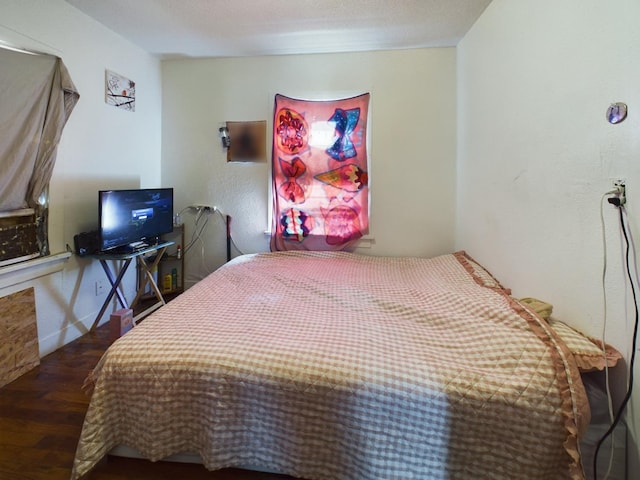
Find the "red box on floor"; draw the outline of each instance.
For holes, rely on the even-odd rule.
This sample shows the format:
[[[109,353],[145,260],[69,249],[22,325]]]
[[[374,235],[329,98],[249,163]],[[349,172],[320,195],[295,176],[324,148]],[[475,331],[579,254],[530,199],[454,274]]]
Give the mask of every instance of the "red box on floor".
[[[123,308],[112,313],[110,317],[110,328],[111,338],[113,342],[120,337],[133,328],[133,309],[125,309]]]

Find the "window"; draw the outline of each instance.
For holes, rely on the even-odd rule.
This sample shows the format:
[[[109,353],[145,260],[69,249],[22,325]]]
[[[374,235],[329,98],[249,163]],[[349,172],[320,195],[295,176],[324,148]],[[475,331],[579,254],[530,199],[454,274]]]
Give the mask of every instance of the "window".
[[[49,254],[48,233],[48,187],[55,161],[58,144],[65,124],[79,97],[78,93],[61,59],[54,56],[0,48],[0,151],[0,261],[0,265]]]

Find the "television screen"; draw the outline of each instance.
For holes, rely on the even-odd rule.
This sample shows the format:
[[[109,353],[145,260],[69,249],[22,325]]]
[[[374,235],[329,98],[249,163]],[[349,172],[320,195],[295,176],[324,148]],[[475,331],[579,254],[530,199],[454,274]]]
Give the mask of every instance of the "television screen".
[[[106,190],[99,191],[99,221],[100,247],[102,251],[124,247],[134,248],[142,243],[155,244],[159,236],[173,231],[173,188],[157,188],[155,189]]]

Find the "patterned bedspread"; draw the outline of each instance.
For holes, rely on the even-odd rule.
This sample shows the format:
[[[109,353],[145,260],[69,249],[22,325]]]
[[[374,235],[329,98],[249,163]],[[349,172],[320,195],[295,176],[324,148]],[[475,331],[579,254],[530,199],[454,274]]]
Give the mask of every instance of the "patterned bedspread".
[[[72,479],[86,474],[114,445],[128,445],[153,461],[180,452],[197,452],[208,469],[248,465],[312,480],[377,479],[583,479],[576,442],[590,415],[576,365],[566,348],[545,323],[513,300],[497,281],[463,252],[429,259],[358,256],[350,253],[284,252],[239,256],[153,314],[112,345],[91,375],[95,386],[77,450]]]

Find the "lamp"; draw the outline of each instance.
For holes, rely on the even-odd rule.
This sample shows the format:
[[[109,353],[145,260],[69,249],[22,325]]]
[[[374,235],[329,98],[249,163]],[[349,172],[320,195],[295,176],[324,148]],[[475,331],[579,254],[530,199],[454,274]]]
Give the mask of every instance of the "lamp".
[[[223,148],[229,148],[231,144],[231,137],[229,136],[229,132],[228,127],[224,126],[219,128],[220,136]]]

